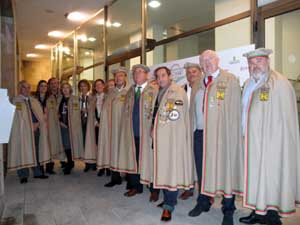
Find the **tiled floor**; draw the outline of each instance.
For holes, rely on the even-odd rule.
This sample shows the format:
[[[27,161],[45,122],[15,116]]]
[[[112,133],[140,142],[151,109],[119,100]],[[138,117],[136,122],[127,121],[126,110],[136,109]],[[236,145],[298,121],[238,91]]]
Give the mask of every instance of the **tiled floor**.
[[[24,209],[24,224],[29,225],[151,225],[166,224],[160,221],[161,209],[155,205],[161,202],[153,203],[148,202],[149,194],[148,189],[144,188],[144,193],[131,198],[124,197],[125,187],[125,182],[121,185],[111,188],[105,188],[103,185],[111,179],[107,177],[97,177],[95,171],[86,173],[82,173],[83,164],[78,161],[75,169],[70,176],[64,176],[59,168],[56,168],[57,174],[52,176],[46,180],[39,180],[30,178],[27,184],[21,185],[15,173],[8,174],[5,183],[5,205],[21,204]],[[222,220],[222,214],[220,210],[220,199],[217,199],[210,212],[202,214],[201,216],[194,218],[187,216],[188,212],[192,209],[195,204],[195,199],[191,199],[185,201],[179,200],[174,213],[172,221],[167,223],[170,225],[190,225],[194,224],[209,225],[220,225]],[[237,210],[235,214],[235,225],[239,225],[238,218],[249,214],[249,211],[241,207],[241,199],[237,199]],[[293,217],[282,221],[286,225],[300,225],[300,211]]]

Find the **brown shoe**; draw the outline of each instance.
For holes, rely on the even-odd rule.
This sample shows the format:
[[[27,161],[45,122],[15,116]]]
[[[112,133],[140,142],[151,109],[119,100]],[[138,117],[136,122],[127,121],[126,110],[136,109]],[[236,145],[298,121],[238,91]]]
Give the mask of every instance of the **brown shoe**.
[[[165,221],[166,222],[171,220],[171,211],[167,210],[163,210],[162,216],[161,217],[161,221]]]
[[[131,189],[127,192],[123,194],[125,195],[123,196],[130,197],[134,196],[139,193],[136,189]]]
[[[149,202],[150,200],[150,202],[154,202],[158,201],[159,197],[158,193],[156,192],[152,192],[150,196]]]
[[[182,200],[186,200],[190,197],[193,196],[193,192],[189,191],[184,191],[180,196],[179,198]]]

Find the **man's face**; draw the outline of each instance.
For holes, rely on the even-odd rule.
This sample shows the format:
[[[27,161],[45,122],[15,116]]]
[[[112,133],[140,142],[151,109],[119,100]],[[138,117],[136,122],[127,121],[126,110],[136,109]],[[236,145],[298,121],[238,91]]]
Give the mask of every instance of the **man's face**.
[[[268,73],[269,69],[269,61],[268,57],[256,57],[248,59],[249,72],[251,77],[256,81],[258,81],[261,77],[266,75]]]
[[[118,87],[120,87],[124,86],[126,79],[126,74],[123,72],[118,72],[116,73],[115,74],[115,82]]]
[[[203,72],[206,76],[211,75],[218,70],[219,63],[219,59],[216,54],[211,51],[207,52],[205,52],[201,55],[200,60],[200,65],[203,71]]]
[[[50,91],[53,93],[57,93],[59,89],[59,83],[58,79],[55,78],[51,80],[49,84]]]
[[[141,85],[147,81],[148,77],[148,73],[142,68],[138,68],[136,69],[135,70],[133,76],[133,77],[135,84],[140,85]]]
[[[27,83],[23,83],[20,88],[19,91],[20,94],[26,97],[29,97],[30,95],[30,88],[31,88],[29,84]]]
[[[201,77],[201,72],[199,68],[195,67],[189,67],[186,71],[186,76],[188,81],[190,85],[190,86],[194,83],[196,79]]]
[[[88,93],[89,89],[88,85],[84,82],[82,82],[81,81],[80,85],[79,89],[80,87],[80,92],[84,95],[86,95]]]
[[[156,72],[156,77],[159,87],[163,88],[169,85],[171,81],[170,75],[168,75],[166,70],[165,69],[161,69]]]

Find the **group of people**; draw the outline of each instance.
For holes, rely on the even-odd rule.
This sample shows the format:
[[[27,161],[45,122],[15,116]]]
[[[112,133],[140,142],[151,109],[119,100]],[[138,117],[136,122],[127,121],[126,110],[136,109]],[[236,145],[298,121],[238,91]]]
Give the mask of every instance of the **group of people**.
[[[184,190],[179,197],[184,200],[192,196],[194,192],[194,186],[198,187],[197,203],[188,215],[194,217],[209,211],[216,195],[222,195],[223,225],[234,225],[233,216],[235,209],[235,195],[243,195],[243,205],[253,210],[249,216],[240,218],[240,222],[247,224],[260,224],[277,225],[282,224],[280,218],[295,213],[296,206],[300,206],[300,150],[298,117],[295,93],[289,81],[282,75],[270,68],[270,58],[271,50],[262,48],[243,54],[248,60],[250,77],[242,89],[236,76],[220,68],[217,53],[211,50],[204,51],[199,57],[199,64],[187,62],[184,66],[188,83],[182,87],[173,82],[170,69],[164,66],[157,68],[154,72],[155,80],[149,80],[149,68],[143,64],[134,65],[131,70],[134,84],[129,87],[127,83],[128,73],[126,68],[120,67],[111,71],[114,76],[114,84],[106,86],[104,81],[100,79],[94,81],[92,87],[86,79],[78,82],[79,96],[72,95],[72,86],[67,82],[59,83],[58,79],[52,77],[48,82],[40,81],[34,96],[30,96],[30,85],[25,81],[18,82],[19,95],[13,99],[16,109],[8,153],[8,169],[16,169],[21,183],[26,183],[29,175],[29,167],[33,169],[34,177],[44,179],[48,177],[44,173],[54,174],[54,159],[60,159],[64,174],[70,174],[75,160],[83,160],[85,164],[84,172],[99,169],[98,175],[109,174],[112,180],[104,186],[111,187],[121,184],[123,174],[127,182],[125,196],[132,197],[143,192],[143,185],[148,185],[150,193],[149,202],[158,202],[160,191],[163,191],[163,202],[158,205],[162,210],[161,221],[169,221],[176,204],[179,190]]]

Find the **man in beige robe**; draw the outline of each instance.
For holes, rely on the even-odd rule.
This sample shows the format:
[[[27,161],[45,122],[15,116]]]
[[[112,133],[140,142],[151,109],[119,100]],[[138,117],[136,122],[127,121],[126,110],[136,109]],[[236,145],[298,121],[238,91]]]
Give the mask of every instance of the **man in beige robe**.
[[[235,209],[234,199],[236,194],[241,194],[243,185],[243,157],[241,149],[241,142],[242,140],[240,122],[241,112],[241,90],[238,79],[233,75],[219,68],[219,59],[216,53],[210,50],[206,50],[200,56],[200,65],[205,76],[204,80],[200,83],[201,95],[196,101],[197,107],[201,107],[203,111],[202,120],[200,111],[194,113],[198,115],[195,119],[194,126],[198,129],[203,128],[203,152],[201,152],[202,164],[202,174],[200,177],[198,168],[199,183],[201,186],[201,194],[199,195],[196,207],[188,214],[191,216],[197,216],[204,212],[208,212],[211,206],[210,199],[204,196],[214,197],[218,194],[223,195],[222,210],[224,215],[222,225],[233,225],[233,216]],[[196,145],[196,139],[194,144]]]
[[[159,67],[154,71],[159,87],[159,91],[154,97],[153,113],[150,114],[152,119],[152,127],[151,132],[153,139],[149,138],[147,144],[154,148],[149,149],[143,148],[141,152],[140,160],[141,182],[149,185],[152,183],[154,188],[163,190],[164,195],[163,208],[163,212],[161,218],[162,222],[171,220],[171,215],[177,202],[178,189],[190,190],[194,185],[194,159],[191,145],[190,126],[188,100],[185,91],[178,85],[171,81],[171,71],[166,67]]]
[[[282,224],[279,216],[286,217],[296,212],[295,207],[300,206],[300,146],[299,137],[298,116],[295,93],[293,88],[289,81],[282,75],[277,72],[270,69],[270,61],[269,56],[273,50],[261,48],[244,54],[248,61],[250,75],[250,79],[246,81],[243,94],[243,108],[242,125],[244,138],[245,162],[245,181],[244,206],[253,210],[249,217],[240,218],[240,222],[248,224],[261,223],[265,223],[268,225],[278,225]]]
[[[199,64],[188,62],[184,64],[184,67],[186,72],[186,76],[188,83],[184,86],[184,90],[186,91],[188,99],[188,103],[189,107],[190,115],[191,126],[190,127],[191,129],[192,141],[194,137],[194,125],[192,120],[194,116],[195,95],[198,91],[199,87],[200,79],[203,79],[201,69]],[[191,190],[187,190],[182,193],[179,198],[183,200],[185,200],[192,196],[193,196],[194,189],[192,188]],[[193,145],[193,140],[192,142],[192,149],[194,149],[195,159],[195,161],[198,155],[199,151],[198,147],[195,149]],[[201,164],[196,162],[196,165]],[[202,161],[203,160],[199,158],[199,160],[201,160]],[[199,139],[198,137],[197,140]]]
[[[122,121],[125,98],[128,88],[126,84],[127,73],[127,69],[121,66],[120,68],[112,70],[115,80],[116,87],[109,92],[105,97],[101,117],[101,121],[99,129],[99,135],[98,154],[97,165],[99,169],[108,168],[112,169],[111,180],[109,183],[105,184],[105,187],[112,187],[121,184],[122,180],[118,164],[119,157],[119,153],[123,146],[119,145],[121,132],[121,121]]]
[[[29,175],[29,168],[32,167],[34,172],[34,178],[44,179],[49,177],[44,175],[41,165],[49,162],[50,158],[49,145],[48,141],[46,120],[44,116],[43,110],[39,102],[34,98],[30,96],[30,85],[24,80],[19,82],[18,87],[19,95],[13,99],[13,103],[16,107],[16,111],[14,117],[12,131],[8,147],[8,170],[17,170],[18,175],[21,183],[27,183]]]
[[[59,85],[59,81],[57,78],[53,77],[48,80],[48,86],[49,96],[46,103],[47,113],[47,121],[48,129],[49,143],[51,155],[51,162],[47,163],[46,166],[46,172],[50,174],[55,174],[54,169],[54,160],[56,159],[60,159],[63,166],[64,164],[64,160],[65,156],[61,138],[60,127],[57,113],[58,101],[59,96],[60,98]]]
[[[140,180],[141,166],[140,168],[141,151],[150,151],[151,147],[149,140],[151,133],[151,115],[154,97],[157,91],[157,87],[155,85],[148,81],[148,74],[150,70],[147,66],[140,64],[132,66],[133,79],[135,84],[131,86],[126,96],[123,116],[122,125],[121,123],[120,153],[118,165],[118,170],[122,172],[128,173],[128,182],[127,186],[129,190],[124,195],[128,197],[132,197],[139,193],[142,193],[143,189],[142,180]],[[150,193],[151,191],[150,201],[154,202],[158,200],[158,191],[154,189],[150,185]]]

